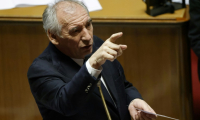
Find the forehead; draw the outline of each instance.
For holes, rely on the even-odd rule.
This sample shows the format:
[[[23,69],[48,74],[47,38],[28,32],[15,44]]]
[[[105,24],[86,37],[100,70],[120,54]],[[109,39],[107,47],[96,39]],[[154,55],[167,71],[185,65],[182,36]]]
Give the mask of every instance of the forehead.
[[[59,3],[56,9],[57,9],[57,16],[58,20],[61,25],[65,25],[66,27],[66,25],[75,24],[79,22],[88,21],[86,20],[90,19],[89,15],[86,9],[84,8],[80,5],[75,3],[66,2],[62,2],[60,3]]]

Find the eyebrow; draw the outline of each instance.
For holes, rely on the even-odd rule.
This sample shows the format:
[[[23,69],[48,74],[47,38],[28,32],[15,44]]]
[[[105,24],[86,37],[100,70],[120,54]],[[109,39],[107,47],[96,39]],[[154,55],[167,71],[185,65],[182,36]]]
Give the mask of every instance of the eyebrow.
[[[71,32],[72,32],[76,29],[78,29],[79,25],[75,27],[73,27],[73,28],[68,31]],[[92,21],[91,17],[86,23],[87,24],[92,22]]]
[[[92,21],[91,17],[87,22],[87,23],[92,22]]]

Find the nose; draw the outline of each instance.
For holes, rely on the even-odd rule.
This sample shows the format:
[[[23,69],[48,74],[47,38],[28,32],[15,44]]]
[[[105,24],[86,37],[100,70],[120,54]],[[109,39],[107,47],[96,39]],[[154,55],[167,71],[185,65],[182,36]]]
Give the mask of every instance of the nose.
[[[92,37],[89,33],[89,30],[86,28],[84,28],[82,32],[83,32],[82,35],[82,39],[83,41],[87,41],[91,40],[91,36]]]

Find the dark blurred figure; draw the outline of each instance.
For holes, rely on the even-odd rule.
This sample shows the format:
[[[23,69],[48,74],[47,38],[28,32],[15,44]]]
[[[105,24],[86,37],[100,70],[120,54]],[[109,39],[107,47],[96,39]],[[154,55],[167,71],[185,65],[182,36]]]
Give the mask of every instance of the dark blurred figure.
[[[197,55],[198,59],[198,76],[200,79],[200,0],[190,0],[189,3],[190,9],[189,14],[190,12],[190,19],[189,34],[189,38],[191,43],[191,47],[196,55]],[[193,120],[200,120],[200,113],[199,115],[200,111],[199,110],[200,106],[199,102],[196,101],[198,101],[198,97],[199,91],[195,90],[194,92],[193,90]],[[195,87],[194,85],[193,87]]]
[[[190,19],[189,34],[189,38],[191,42],[191,47],[195,53],[198,57],[198,74],[200,78],[200,58],[199,60],[200,56],[200,0],[190,0],[190,12],[189,10],[190,15]]]

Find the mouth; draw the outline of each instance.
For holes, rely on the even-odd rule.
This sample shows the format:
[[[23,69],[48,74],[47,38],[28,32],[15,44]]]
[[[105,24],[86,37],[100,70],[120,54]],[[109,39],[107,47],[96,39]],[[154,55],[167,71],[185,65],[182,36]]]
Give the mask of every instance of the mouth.
[[[88,50],[92,48],[92,45],[89,45],[82,47],[82,49]]]

